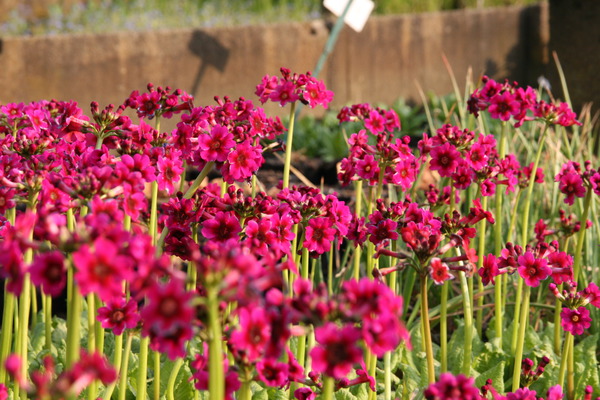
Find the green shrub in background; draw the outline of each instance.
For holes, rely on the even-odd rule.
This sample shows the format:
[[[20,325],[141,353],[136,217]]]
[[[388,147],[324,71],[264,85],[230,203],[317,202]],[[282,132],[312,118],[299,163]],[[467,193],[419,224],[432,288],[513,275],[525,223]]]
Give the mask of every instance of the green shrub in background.
[[[43,11],[33,9],[30,4],[23,2],[10,12],[9,18],[0,18],[0,35],[5,36],[74,33],[76,32],[97,33],[114,31],[136,31],[188,27],[201,28],[219,26],[227,26],[288,21],[303,21],[321,17],[324,11],[321,1],[285,0],[180,0],[176,1],[160,0],[82,0],[74,4],[62,0],[50,5]],[[537,1],[531,0],[376,0],[375,14],[387,14],[447,10],[468,7],[484,7],[531,4]]]

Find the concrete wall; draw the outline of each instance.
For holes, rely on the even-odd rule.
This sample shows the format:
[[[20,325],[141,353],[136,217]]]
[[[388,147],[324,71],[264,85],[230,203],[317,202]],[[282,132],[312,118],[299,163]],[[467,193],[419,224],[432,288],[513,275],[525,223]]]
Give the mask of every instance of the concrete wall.
[[[568,90],[575,110],[579,111],[585,102],[593,102],[593,111],[600,110],[600,80],[599,76],[600,54],[600,1],[594,0],[551,0],[549,21],[551,29],[551,40],[549,46],[549,52],[555,52],[565,73]],[[548,74],[555,85],[553,92],[565,99],[565,93],[563,95],[554,61],[552,59],[548,69]]]
[[[196,105],[213,104],[213,96],[246,97],[255,101],[254,89],[264,74],[277,74],[282,65],[300,73],[313,69],[324,47],[329,32],[323,19],[310,22],[197,30],[187,29],[138,33],[127,32],[96,35],[72,35],[40,37],[6,38],[0,42],[0,103],[45,99],[76,100],[86,112],[90,101],[95,100],[103,106],[109,103],[120,104],[134,88],[143,91],[148,83],[182,89],[196,95]],[[534,82],[547,56],[544,52],[548,39],[547,26],[543,22],[548,9],[543,3],[539,6],[457,11],[412,15],[371,17],[362,33],[357,33],[345,27],[320,76],[336,95],[333,108],[356,102],[376,102],[391,103],[400,97],[419,101],[415,81],[426,91],[444,95],[452,91],[451,81],[442,58],[445,54],[453,69],[459,84],[463,88],[467,71],[471,67],[475,78],[484,73],[499,79],[509,78],[524,84]],[[267,112],[283,114],[276,105],[268,105]]]

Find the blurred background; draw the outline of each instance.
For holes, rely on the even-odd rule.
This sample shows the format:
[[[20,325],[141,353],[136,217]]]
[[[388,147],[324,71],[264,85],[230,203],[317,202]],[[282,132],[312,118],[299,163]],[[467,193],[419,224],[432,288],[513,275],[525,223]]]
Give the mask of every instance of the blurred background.
[[[195,96],[197,105],[212,104],[214,96],[245,97],[255,101],[254,88],[265,74],[275,75],[283,65],[297,72],[313,71],[336,20],[318,1],[286,0],[0,0],[0,103],[33,101],[43,99],[75,100],[86,110],[90,102],[121,104],[132,90],[145,90],[147,82],[182,89]],[[508,79],[536,87],[542,82],[548,82],[557,98],[571,100],[577,112],[588,103],[600,104],[600,82],[596,71],[600,61],[600,0],[375,0],[375,9],[364,30],[358,33],[345,26],[319,77],[337,94],[331,107],[364,102],[391,104],[400,101],[416,105],[432,94],[443,96],[455,91],[454,81],[465,93],[484,73],[498,80]],[[556,66],[558,59],[564,70],[569,93],[563,93]],[[283,115],[287,112],[274,105],[265,105],[268,112]]]

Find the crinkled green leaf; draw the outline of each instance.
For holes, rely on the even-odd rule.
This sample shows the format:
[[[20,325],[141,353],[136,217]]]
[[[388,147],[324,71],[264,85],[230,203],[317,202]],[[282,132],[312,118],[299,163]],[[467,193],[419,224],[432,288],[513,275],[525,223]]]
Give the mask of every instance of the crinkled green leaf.
[[[351,393],[348,389],[341,389],[335,392],[334,391],[334,396],[335,400],[358,400],[356,396]]]
[[[591,385],[597,393],[600,389],[600,380],[599,371],[600,367],[596,355],[597,347],[600,336],[597,332],[596,334],[589,336],[576,345],[574,350],[575,370],[575,398],[583,398],[583,392],[586,386]]]

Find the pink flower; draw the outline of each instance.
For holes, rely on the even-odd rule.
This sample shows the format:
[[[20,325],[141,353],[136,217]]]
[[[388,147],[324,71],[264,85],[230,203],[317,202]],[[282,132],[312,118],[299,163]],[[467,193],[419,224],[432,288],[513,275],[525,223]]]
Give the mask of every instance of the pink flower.
[[[123,297],[113,297],[107,302],[105,306],[99,308],[97,312],[97,318],[101,323],[102,327],[106,329],[111,329],[115,335],[119,335],[126,329],[134,329],[137,325],[140,319],[137,308],[137,303],[133,298],[126,302]]]
[[[551,275],[552,271],[547,265],[547,261],[544,259],[537,259],[529,250],[526,253],[518,257],[518,265],[517,269],[520,276],[524,279],[526,284],[532,287],[539,287],[540,281],[544,280]]]
[[[251,177],[253,173],[265,162],[259,149],[251,144],[247,141],[240,143],[238,143],[234,150],[230,152],[227,158],[227,161],[222,170],[222,172],[226,181],[231,184],[235,181],[242,181]]]
[[[317,344],[311,351],[312,367],[314,372],[325,374],[336,379],[345,378],[348,373],[352,371],[354,365],[360,363],[363,357],[361,348],[358,346],[358,342],[361,337],[360,331],[353,326],[349,325],[340,328],[330,321],[324,325],[315,329],[315,336]]]
[[[7,210],[13,208],[16,204],[13,199],[16,193],[15,189],[7,187],[0,187],[0,214],[5,215]]]
[[[273,358],[266,358],[256,363],[256,371],[259,379],[268,386],[281,388],[289,382],[288,375],[288,364],[280,362]]]
[[[300,400],[315,400],[316,398],[316,394],[313,390],[308,387],[304,387],[297,389],[294,391],[294,395],[295,399]]]
[[[398,223],[390,219],[386,218],[381,220],[376,223],[371,223],[367,224],[367,228],[369,235],[369,241],[376,245],[386,240],[396,240],[399,236],[396,230]]]
[[[269,219],[261,219],[257,220],[252,220],[248,221],[245,231],[246,235],[257,255],[267,256],[271,248],[275,241],[275,233],[271,229],[271,223]]]
[[[552,273],[552,278],[555,284],[559,284],[563,282],[570,282],[573,278],[573,272],[572,268],[573,262],[573,258],[565,252],[557,251],[548,255],[548,264],[551,269]]]
[[[311,218],[305,231],[305,238],[303,246],[309,250],[322,254],[329,251],[336,232],[328,218]]]
[[[308,80],[305,86],[305,89],[303,95],[304,100],[308,102],[309,107],[314,108],[319,104],[326,108],[333,98],[333,91],[327,90],[323,82],[313,78]]]
[[[163,155],[158,155],[157,167],[158,173],[157,175],[158,189],[166,191],[168,194],[172,194],[175,190],[175,185],[179,183],[183,171],[184,171],[182,158],[182,154],[179,150],[171,149],[170,151],[166,151]]]
[[[563,308],[561,312],[561,325],[565,331],[569,332],[574,335],[581,335],[585,330],[591,326],[591,319],[589,310],[583,306],[576,309]]]
[[[296,88],[296,84],[290,81],[281,82],[270,94],[269,97],[270,101],[279,102],[280,106],[283,106],[288,103],[292,103],[299,100],[299,95],[295,93]]]
[[[462,190],[466,190],[470,186],[472,182],[476,180],[477,178],[475,171],[464,162],[460,162],[454,173],[450,174],[456,188]]]
[[[212,219],[205,220],[202,224],[201,234],[208,239],[221,241],[223,242],[233,238],[237,238],[237,236],[242,230],[239,220],[231,213],[222,211],[218,211]]]
[[[455,147],[448,142],[447,142],[442,145],[433,148],[430,153],[431,157],[430,165],[430,169],[438,171],[441,177],[449,177],[453,173],[454,173],[459,164],[459,159],[461,158],[461,154],[457,151]]]
[[[200,156],[205,162],[214,161],[223,162],[227,160],[228,154],[235,145],[235,141],[233,140],[233,136],[226,127],[216,125],[212,129],[210,134],[203,134],[198,137],[198,143],[200,151]]]
[[[561,385],[556,385],[554,386],[553,386],[548,389],[547,396],[546,400],[562,400],[564,396]]]
[[[486,285],[490,283],[495,284],[495,277],[501,273],[498,267],[496,258],[493,254],[489,254],[484,257],[483,266],[478,270],[478,274],[480,275],[483,285]]]
[[[367,180],[374,180],[378,175],[379,171],[379,167],[373,155],[367,154],[361,159],[357,161],[355,166],[356,170],[356,174],[361,178]]]
[[[429,269],[429,273],[431,277],[435,284],[440,285],[446,281],[451,279],[454,277],[450,273],[450,269],[447,264],[442,262],[440,258],[432,258],[431,263]]]
[[[122,283],[131,277],[131,260],[127,257],[119,254],[119,247],[112,241],[103,237],[98,237],[94,242],[92,247],[86,244],[73,253],[73,260],[76,268],[75,279],[79,287],[81,294],[85,296],[90,293],[96,293],[104,302],[108,301],[115,296],[121,296],[122,290]]]
[[[371,110],[369,114],[368,118],[366,118],[364,122],[365,126],[371,133],[376,134],[385,131],[385,121],[383,117],[375,110]]]
[[[520,104],[515,100],[515,96],[508,91],[505,91],[504,93],[493,96],[490,100],[490,104],[488,108],[489,113],[492,118],[499,119],[503,121],[508,121],[512,115],[518,114],[520,110]]]
[[[67,269],[64,262],[64,255],[59,251],[56,250],[44,253],[37,254],[30,268],[31,278],[34,285],[41,286],[44,293],[53,297],[56,297],[60,295],[66,285],[67,277]]]
[[[149,302],[141,309],[142,329],[143,336],[150,336],[151,343],[150,348],[165,353],[172,360],[186,355],[186,343],[193,337],[192,322],[196,313],[190,301],[194,294],[185,290],[183,281],[173,278],[166,284],[155,283],[153,287],[149,288],[146,292]]]
[[[511,393],[507,393],[506,400],[537,400],[537,392],[528,388],[520,388],[515,391],[516,392]]]
[[[600,308],[600,289],[595,283],[591,282],[590,283],[587,288],[583,290],[583,296],[586,298],[589,303],[596,307]]]
[[[452,374],[447,372],[441,374],[438,382],[429,385],[429,387],[425,389],[424,394],[425,399],[430,400],[483,400],[484,398],[480,395],[473,378],[468,378],[462,374],[455,376]]]
[[[556,180],[559,181],[559,190],[567,196],[564,201],[566,204],[573,205],[575,197],[580,197],[580,198],[585,196],[586,190],[583,185],[583,181],[580,175],[573,172],[569,172],[556,177]]]
[[[236,353],[244,356],[249,362],[253,362],[263,356],[271,335],[271,324],[265,309],[261,307],[252,307],[251,309],[245,308],[241,308],[238,313],[239,317],[239,328],[234,331],[231,336],[230,343]]]

